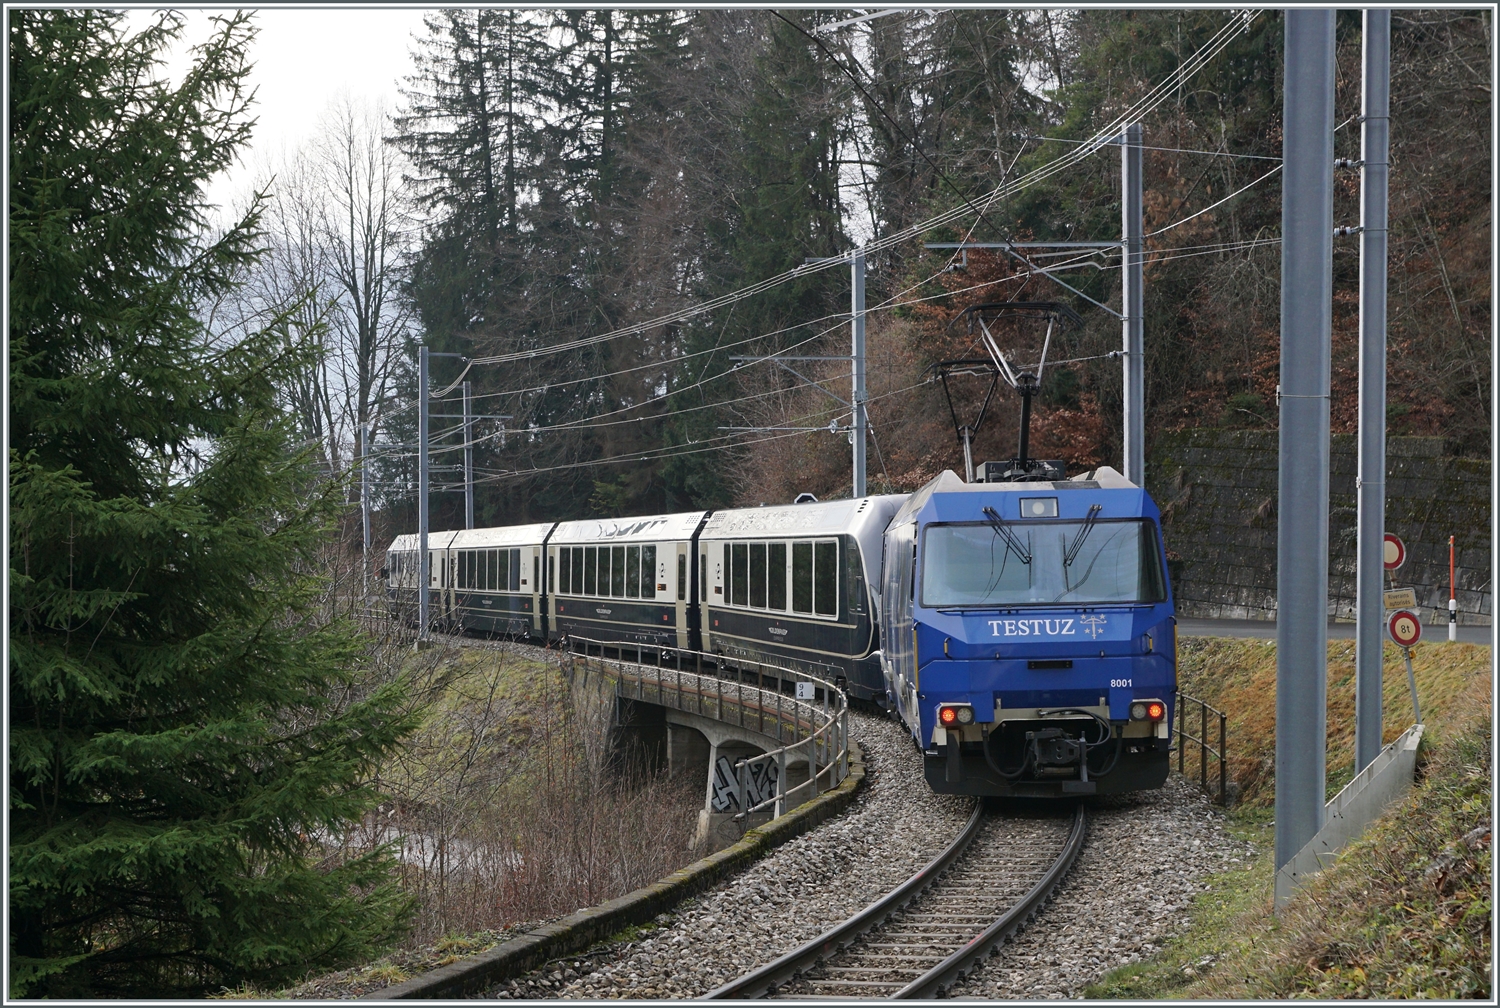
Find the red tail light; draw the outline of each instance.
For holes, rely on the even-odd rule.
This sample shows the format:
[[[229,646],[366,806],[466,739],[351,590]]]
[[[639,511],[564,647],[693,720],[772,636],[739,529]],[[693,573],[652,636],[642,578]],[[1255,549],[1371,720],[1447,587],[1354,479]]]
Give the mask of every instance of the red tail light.
[[[953,707],[941,707],[939,710],[939,718],[944,725],[951,725],[957,722],[957,709]]]
[[[1165,715],[1165,707],[1163,703],[1159,702],[1152,702],[1147,705],[1147,716],[1150,720],[1159,721],[1163,719]]]

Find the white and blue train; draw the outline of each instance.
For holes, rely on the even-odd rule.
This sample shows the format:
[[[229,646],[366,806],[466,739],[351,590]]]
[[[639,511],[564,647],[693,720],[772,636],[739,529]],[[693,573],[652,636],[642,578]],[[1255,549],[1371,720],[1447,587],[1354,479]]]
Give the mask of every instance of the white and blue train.
[[[837,682],[856,698],[879,702],[886,688],[879,660],[877,595],[882,533],[906,495],[885,495],[851,500],[618,519],[585,520],[429,534],[431,618],[440,624],[470,632],[505,634],[546,642],[572,637],[710,652],[741,662],[766,662]],[[419,573],[417,535],[398,536],[387,553],[389,597],[413,618]]]
[[[967,483],[947,471],[914,494],[612,520],[586,520],[429,534],[431,617],[454,629],[551,641],[574,637],[714,652],[733,662],[766,662],[836,680],[856,699],[877,703],[901,717],[924,756],[926,776],[936,792],[1039,797],[1120,792],[1161,786],[1166,777],[1175,681],[1176,626],[1157,509],[1146,492],[1104,466],[1072,480]],[[389,547],[389,593],[396,605],[415,610],[418,563],[416,535],[402,535]]]

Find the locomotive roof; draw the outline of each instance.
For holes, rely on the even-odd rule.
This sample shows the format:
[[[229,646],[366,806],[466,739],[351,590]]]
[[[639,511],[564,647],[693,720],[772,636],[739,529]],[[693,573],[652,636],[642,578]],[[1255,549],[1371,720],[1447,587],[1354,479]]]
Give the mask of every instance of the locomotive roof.
[[[708,540],[735,537],[747,538],[798,535],[836,534],[851,531],[874,519],[878,519],[881,531],[885,525],[884,516],[890,514],[893,503],[903,500],[905,495],[876,495],[855,499],[716,511],[706,523],[702,538]]]
[[[682,541],[690,539],[706,512],[697,511],[683,513],[615,519],[587,519],[559,523],[548,544],[598,543]]]
[[[1094,490],[1139,490],[1142,489],[1112,467],[1102,466],[1064,481],[1019,482],[985,482],[967,483],[950,470],[945,470],[923,487],[911,495],[892,521],[893,526],[898,524],[920,511],[935,494],[995,493],[1018,493],[1033,494],[1044,492]]]

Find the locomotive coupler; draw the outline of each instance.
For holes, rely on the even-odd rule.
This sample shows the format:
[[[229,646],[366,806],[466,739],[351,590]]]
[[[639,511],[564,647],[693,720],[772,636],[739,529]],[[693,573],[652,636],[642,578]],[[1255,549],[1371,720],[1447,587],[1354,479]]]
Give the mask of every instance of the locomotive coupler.
[[[1034,766],[1066,766],[1081,765],[1085,748],[1080,740],[1069,735],[1059,728],[1045,728],[1039,730],[1026,732],[1025,737],[1031,753],[1031,760]]]

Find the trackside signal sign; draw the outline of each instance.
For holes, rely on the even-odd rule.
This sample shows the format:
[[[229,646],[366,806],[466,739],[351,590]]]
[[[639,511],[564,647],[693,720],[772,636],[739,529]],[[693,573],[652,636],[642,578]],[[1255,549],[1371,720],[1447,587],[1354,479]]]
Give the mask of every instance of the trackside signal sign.
[[[1401,610],[1392,614],[1388,623],[1388,629],[1391,639],[1401,647],[1408,648],[1417,643],[1421,635],[1421,624],[1419,618],[1412,612],[1405,610]]]

